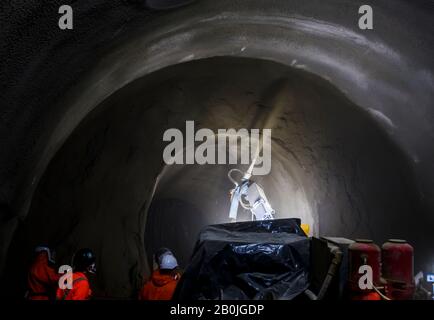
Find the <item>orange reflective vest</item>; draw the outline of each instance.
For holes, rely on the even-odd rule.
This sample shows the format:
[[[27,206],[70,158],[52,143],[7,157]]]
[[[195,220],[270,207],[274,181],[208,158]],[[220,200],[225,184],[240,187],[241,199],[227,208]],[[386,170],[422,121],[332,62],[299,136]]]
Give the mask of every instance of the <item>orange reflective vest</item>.
[[[86,300],[90,299],[91,295],[91,291],[90,287],[89,282],[85,274],[81,272],[73,272],[73,285],[72,289],[63,289],[57,288],[56,299],[58,300]]]
[[[150,280],[146,282],[141,291],[139,297],[140,300],[170,300],[172,297],[175,290],[180,277],[180,273],[172,274],[162,274],[159,270],[155,270],[151,276]]]
[[[55,269],[49,265],[47,252],[40,252],[36,257],[31,266],[29,270],[28,277],[28,299],[33,300],[49,300],[50,297],[53,298],[58,284],[58,281],[61,275],[57,273]]]

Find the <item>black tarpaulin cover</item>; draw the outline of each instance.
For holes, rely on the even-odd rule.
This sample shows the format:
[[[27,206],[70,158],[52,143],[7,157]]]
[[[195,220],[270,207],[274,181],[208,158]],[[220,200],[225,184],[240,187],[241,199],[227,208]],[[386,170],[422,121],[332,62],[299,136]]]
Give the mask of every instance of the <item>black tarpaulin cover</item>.
[[[174,300],[221,299],[292,299],[308,288],[309,253],[309,240],[300,227],[300,219],[280,219],[276,220],[241,222],[208,226],[201,231],[190,263],[186,269],[179,283],[174,296]]]

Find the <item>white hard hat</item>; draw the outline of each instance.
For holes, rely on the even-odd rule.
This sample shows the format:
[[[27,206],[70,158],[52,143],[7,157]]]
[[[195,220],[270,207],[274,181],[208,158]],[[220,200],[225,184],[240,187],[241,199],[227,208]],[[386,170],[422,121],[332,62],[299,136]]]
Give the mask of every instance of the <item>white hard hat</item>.
[[[50,250],[51,249],[46,246],[37,246],[34,251],[36,252],[34,253],[46,252],[48,257],[48,259],[50,262],[54,264],[55,262],[55,252]]]
[[[179,266],[176,259],[171,252],[167,252],[160,256],[160,260],[159,267],[161,269],[171,270]]]

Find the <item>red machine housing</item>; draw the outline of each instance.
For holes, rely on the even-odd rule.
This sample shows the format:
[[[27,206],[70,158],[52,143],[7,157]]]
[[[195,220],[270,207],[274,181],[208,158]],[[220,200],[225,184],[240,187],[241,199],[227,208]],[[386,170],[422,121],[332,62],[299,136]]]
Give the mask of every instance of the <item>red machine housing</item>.
[[[404,240],[395,239],[391,239],[382,245],[382,275],[386,282],[386,292],[388,297],[394,300],[405,300],[412,299],[414,292],[414,277],[413,256],[414,254],[413,247]]]
[[[349,268],[349,273],[348,286],[350,298],[354,300],[370,300],[375,296],[374,300],[378,300],[378,295],[374,294],[374,289],[363,289],[359,287],[359,280],[363,274],[358,273],[361,265],[369,265],[372,269],[372,281],[374,286],[380,286],[381,284],[380,274],[381,270],[381,250],[372,240],[356,239],[354,243],[350,245],[348,250]]]

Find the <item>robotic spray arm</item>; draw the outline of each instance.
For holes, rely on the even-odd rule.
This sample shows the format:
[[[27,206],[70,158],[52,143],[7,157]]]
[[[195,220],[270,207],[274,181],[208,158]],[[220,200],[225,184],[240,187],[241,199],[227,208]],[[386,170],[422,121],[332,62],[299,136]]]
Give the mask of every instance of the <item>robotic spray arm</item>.
[[[229,219],[237,220],[238,206],[240,205],[245,209],[251,211],[252,216],[252,220],[267,220],[274,219],[274,214],[275,212],[271,206],[262,188],[254,181],[250,180],[251,175],[249,172],[245,173],[237,169],[231,169],[228,173],[228,178],[235,184],[235,188],[231,190],[231,203],[229,215]],[[232,172],[238,172],[244,175],[243,176],[239,184],[232,176]]]

